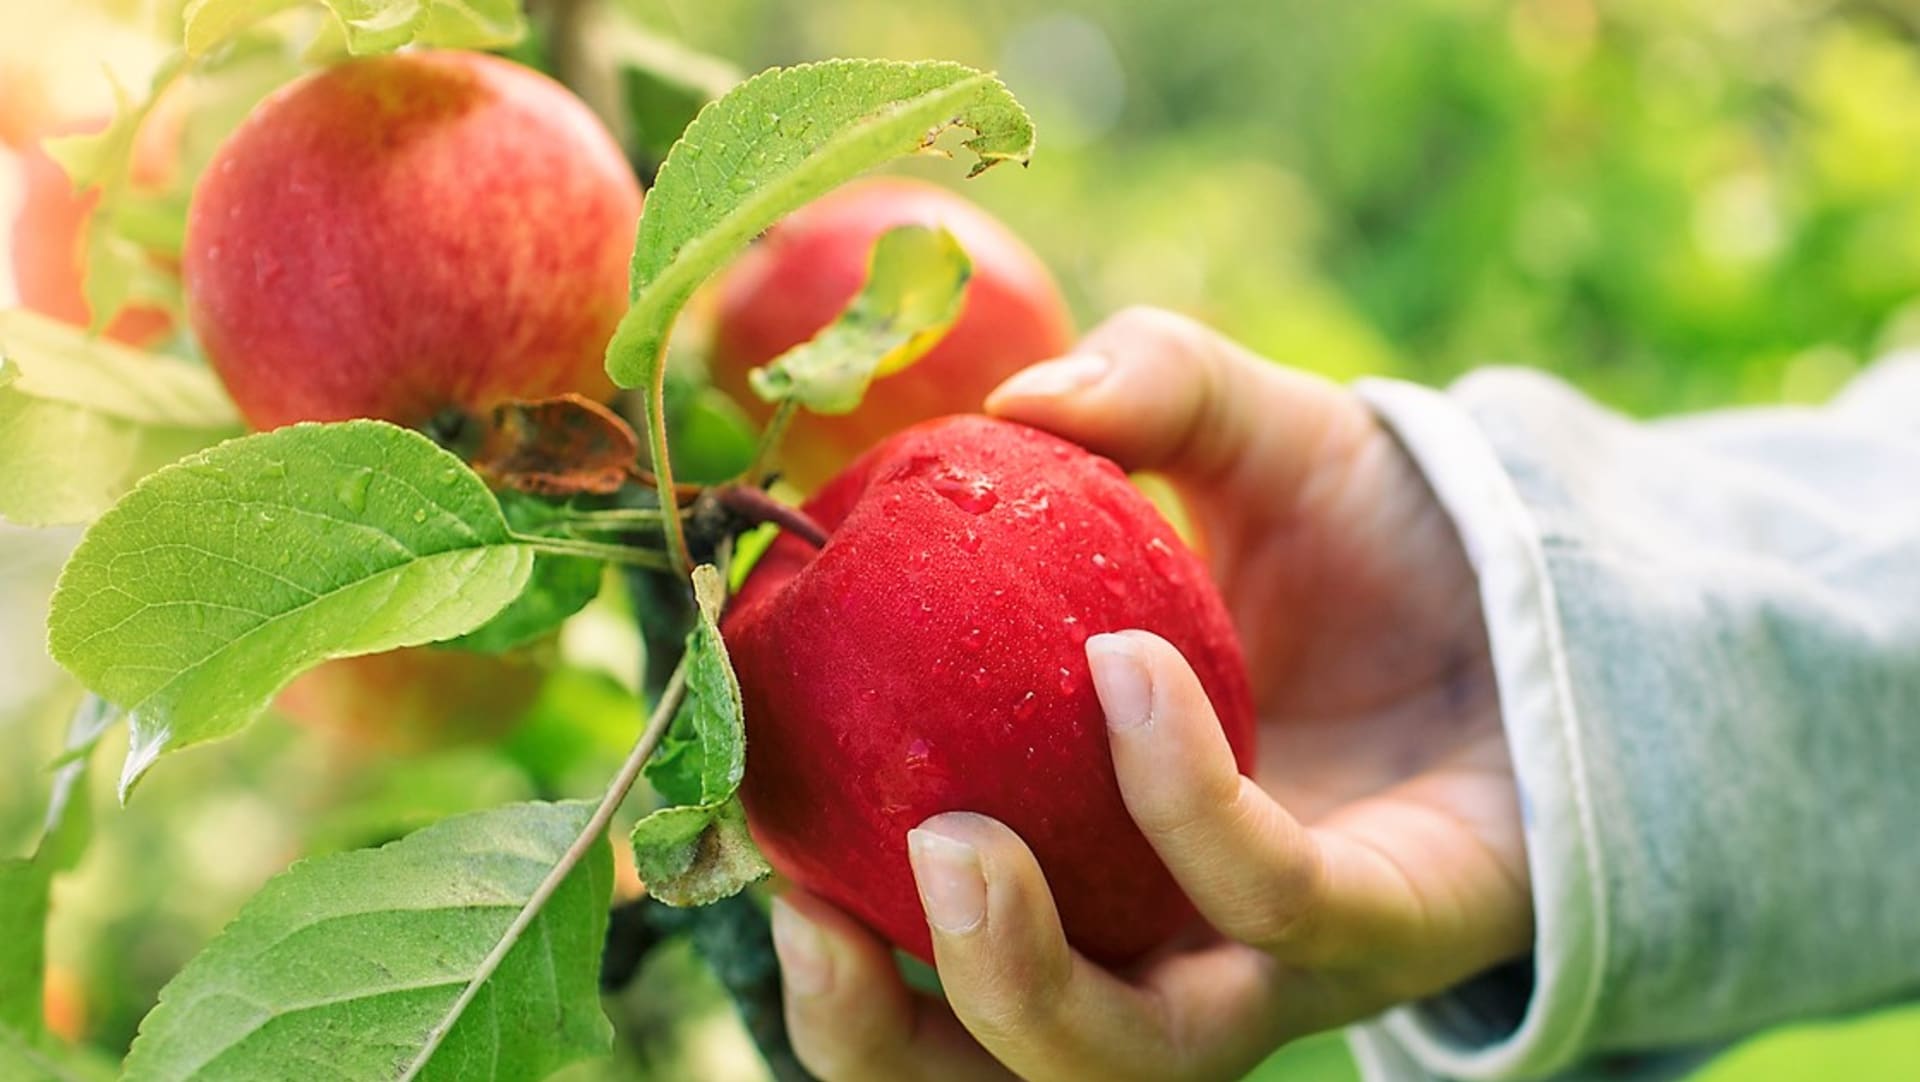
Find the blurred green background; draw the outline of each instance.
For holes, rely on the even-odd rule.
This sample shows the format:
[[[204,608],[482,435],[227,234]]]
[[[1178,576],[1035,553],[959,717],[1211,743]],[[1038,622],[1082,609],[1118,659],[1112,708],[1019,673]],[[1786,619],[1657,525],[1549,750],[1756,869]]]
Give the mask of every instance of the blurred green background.
[[[1086,321],[1133,302],[1173,306],[1212,322],[1275,358],[1342,376],[1385,372],[1438,382],[1488,361],[1546,366],[1619,406],[1647,414],[1741,401],[1818,400],[1888,345],[1920,330],[1920,68],[1913,48],[1920,7],[1890,3],[1669,0],[1388,0],[1339,5],[1302,0],[1017,2],[1013,0],[624,0],[664,31],[754,67],[832,55],[939,56],[998,70],[1036,117],[1042,141],[1032,169],[992,171],[963,188],[1013,222],[1053,262]]]
[[[1052,264],[1086,325],[1127,304],[1150,303],[1188,311],[1279,360],[1335,375],[1392,374],[1440,384],[1479,363],[1517,363],[1549,368],[1616,406],[1643,415],[1739,403],[1819,401],[1880,353],[1920,338],[1920,12],[1901,3],[1688,0],[1382,0],[1346,5],[1286,0],[1016,2],[995,0],[617,0],[659,30],[745,68],[839,55],[947,58],[998,70],[1037,117],[1042,146],[1030,170],[997,169],[962,188],[1013,224]],[[59,883],[52,952],[81,1000],[89,1038],[117,1056],[156,990],[265,878],[299,855],[376,842],[445,815],[520,798],[588,793],[624,748],[632,701],[612,680],[575,671],[555,681],[532,722],[508,745],[371,765],[272,723],[159,771],[127,813],[105,812],[81,874]],[[613,1012],[624,1033],[643,1035],[651,1058],[572,1074],[579,1078],[733,1079],[756,1068],[716,989],[684,951],[653,964]],[[1771,1033],[1734,1049],[1698,1077],[1710,1082],[1920,1078],[1920,1007]],[[53,725],[11,731],[0,773],[0,843],[31,837]],[[1342,1043],[1327,1037],[1281,1053],[1256,1077],[1312,1082],[1353,1077]],[[11,619],[35,608],[34,586],[58,561],[56,538],[42,567],[0,567],[0,606]],[[931,160],[910,168],[949,181],[960,171]],[[96,807],[107,808],[110,778],[96,775]]]

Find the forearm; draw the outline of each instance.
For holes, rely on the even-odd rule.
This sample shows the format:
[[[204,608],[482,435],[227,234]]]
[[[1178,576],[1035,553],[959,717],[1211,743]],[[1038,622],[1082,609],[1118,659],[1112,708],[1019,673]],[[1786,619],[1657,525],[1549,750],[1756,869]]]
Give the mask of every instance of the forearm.
[[[1675,1047],[1735,1035],[1778,1019],[1886,1002],[1920,986],[1920,927],[1906,907],[1920,889],[1920,539],[1920,370],[1876,372],[1877,386],[1824,411],[1757,411],[1641,426],[1604,413],[1544,376],[1496,371],[1471,378],[1444,397],[1402,384],[1375,383],[1362,389],[1421,464],[1459,526],[1479,574],[1505,717],[1524,800],[1538,924],[1533,986],[1516,994],[1506,1032],[1481,1009],[1479,1033],[1460,1023],[1461,997],[1396,1013],[1377,1033],[1432,1073],[1491,1079],[1555,1073],[1605,1050]]]

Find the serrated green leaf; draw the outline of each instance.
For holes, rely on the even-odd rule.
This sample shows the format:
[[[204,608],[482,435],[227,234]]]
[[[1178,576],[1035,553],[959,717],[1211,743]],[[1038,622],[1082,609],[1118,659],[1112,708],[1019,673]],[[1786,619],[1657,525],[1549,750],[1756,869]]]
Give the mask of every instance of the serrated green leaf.
[[[815,413],[842,414],[856,409],[873,379],[905,369],[935,345],[961,313],[972,264],[956,239],[942,227],[904,226],[887,231],[874,244],[866,283],[839,316],[812,338],[749,373],[754,391],[770,403],[791,398]]]
[[[665,338],[674,318],[698,285],[781,216],[877,164],[925,148],[950,127],[963,127],[975,133],[963,144],[978,157],[974,173],[1006,160],[1027,161],[1035,142],[1031,121],[1007,89],[991,75],[952,63],[837,60],[768,71],[745,82],[701,112],[661,167],[642,217],[632,268],[634,302],[608,346],[608,372],[622,386],[650,384],[662,359]]]
[[[543,1078],[568,1062],[606,1052],[612,1032],[599,1004],[598,978],[612,879],[610,848],[599,838],[517,939],[508,940],[512,925],[592,817],[589,804],[518,804],[444,821],[382,848],[333,855],[301,863],[269,882],[214,941],[164,988],[127,1057],[127,1082],[250,1080],[287,1076],[298,1064],[341,1079],[527,1080]],[[505,947],[504,961],[488,976],[488,956]]]
[[[208,370],[170,358],[153,355],[89,336],[79,329],[23,310],[0,313],[0,459],[8,465],[0,474],[0,519],[38,526],[88,522],[112,505],[134,482],[169,462],[240,433],[240,422],[222,388]]]
[[[770,874],[771,870],[751,838],[742,808],[736,796],[714,805],[681,806],[658,809],[636,823],[631,835],[637,873],[652,896],[671,906],[704,906],[726,899]]]
[[[60,577],[49,617],[49,652],[94,692],[128,710],[132,737],[121,779],[122,796],[161,753],[231,733],[248,723],[295,674],[329,658],[377,652],[449,638],[476,629],[520,594],[532,567],[533,549],[513,536],[493,496],[464,464],[417,433],[377,421],[355,421],[331,425],[304,424],[230,441],[150,475],[90,528]]]
[[[744,771],[744,726],[741,693],[717,624],[726,587],[715,567],[702,564],[692,575],[699,619],[687,638],[686,693],[663,739],[644,769],[649,782],[670,803],[681,805],[711,805],[727,800],[737,789]]]
[[[487,653],[499,653],[522,647],[552,633],[594,599],[601,588],[605,566],[601,561],[579,557],[542,554],[536,556],[526,587],[507,607],[474,631],[449,641],[447,646]],[[498,495],[510,527],[521,534],[536,534],[562,515],[560,509],[533,496],[509,490]]]

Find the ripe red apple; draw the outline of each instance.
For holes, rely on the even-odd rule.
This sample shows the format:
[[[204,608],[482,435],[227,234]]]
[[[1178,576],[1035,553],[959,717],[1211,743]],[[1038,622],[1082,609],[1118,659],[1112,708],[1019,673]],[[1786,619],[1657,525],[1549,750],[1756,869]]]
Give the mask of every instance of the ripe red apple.
[[[411,753],[499,738],[525,717],[544,685],[548,670],[534,658],[521,655],[490,655],[451,649],[418,647],[331,661],[303,674],[282,692],[275,704],[280,711],[300,723],[355,748],[394,753]]]
[[[1083,651],[1088,635],[1133,628],[1151,629],[1184,652],[1207,689],[1243,770],[1251,767],[1254,743],[1250,694],[1235,631],[1205,568],[1142,494],[1107,459],[1025,426],[972,416],[936,420],[902,432],[856,461],[805,506],[831,537],[821,550],[783,534],[752,570],[722,626],[744,693],[748,743],[743,798],[753,832],[776,870],[850,911],[906,950],[930,961],[930,941],[907,861],[906,833],[935,813],[965,809],[999,818],[1031,846],[1054,892],[1069,940],[1096,960],[1124,962],[1165,941],[1191,917],[1190,905],[1125,810],[1109,755],[1106,730]]]
[[[872,245],[887,230],[904,225],[940,225],[952,232],[974,265],[961,314],[945,338],[908,371],[874,382],[858,411],[842,416],[798,416],[783,447],[781,466],[786,477],[804,490],[814,489],[866,448],[904,427],[935,417],[979,409],[987,393],[1015,371],[1068,350],[1075,335],[1070,313],[1046,267],[1019,238],[981,208],[937,185],[901,178],[876,178],[852,183],[795,212],[776,226],[725,273],[718,284],[711,367],[713,381],[763,422],[771,410],[748,389],[747,372],[811,337],[838,315],[864,282]]]
[[[46,137],[97,130],[105,125],[104,119],[35,129],[16,154],[23,197],[10,236],[10,256],[20,304],[25,308],[75,325],[89,325],[91,312],[83,290],[85,270],[84,232],[99,199],[98,192],[76,192],[68,176],[39,143]],[[136,346],[149,346],[165,337],[173,323],[165,311],[151,306],[132,306],[114,316],[104,333],[109,337]],[[158,183],[172,165],[173,152],[163,138],[143,138],[136,147],[133,183]]]
[[[604,347],[627,305],[627,269],[641,203],[641,190],[615,142],[582,102],[544,75],[495,57],[462,52],[422,52],[348,61],[297,81],[266,99],[220,147],[194,191],[183,258],[189,316],[203,346],[248,422],[263,430],[296,421],[371,417],[418,425],[451,406],[475,415],[506,399],[611,391],[603,371]]]

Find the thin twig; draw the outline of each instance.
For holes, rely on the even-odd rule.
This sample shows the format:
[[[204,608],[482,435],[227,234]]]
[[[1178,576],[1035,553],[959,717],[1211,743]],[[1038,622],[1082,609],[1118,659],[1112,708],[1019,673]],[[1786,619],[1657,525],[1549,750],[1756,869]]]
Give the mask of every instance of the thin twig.
[[[670,679],[641,734],[584,828],[535,890],[459,996],[428,1036],[426,1043],[397,1082],[409,1082],[418,1077],[461,1016],[565,880],[594,844],[604,837],[611,820],[666,731],[685,693],[687,664],[684,658]]]
[[[791,398],[785,398],[780,401],[757,443],[753,457],[741,480],[743,485],[753,488],[760,487],[777,457],[778,450],[784,439],[787,430],[797,409],[797,402]]]

